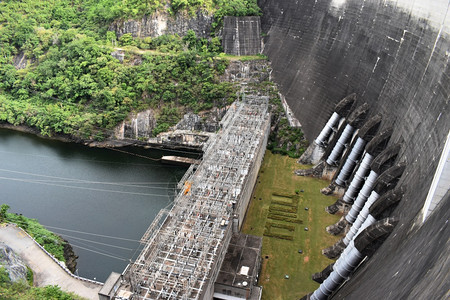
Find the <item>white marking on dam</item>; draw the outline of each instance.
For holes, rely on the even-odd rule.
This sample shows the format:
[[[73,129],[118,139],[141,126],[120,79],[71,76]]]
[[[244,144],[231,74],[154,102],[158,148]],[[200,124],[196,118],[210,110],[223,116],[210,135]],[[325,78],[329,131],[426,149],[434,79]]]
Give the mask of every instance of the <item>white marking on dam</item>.
[[[437,168],[425,202],[425,204],[422,210],[423,217],[421,222],[425,222],[428,216],[432,213],[449,190],[450,184],[450,130],[449,132],[441,156],[439,163]]]
[[[380,59],[380,57],[377,57],[377,60],[372,71],[373,74],[377,66]]]

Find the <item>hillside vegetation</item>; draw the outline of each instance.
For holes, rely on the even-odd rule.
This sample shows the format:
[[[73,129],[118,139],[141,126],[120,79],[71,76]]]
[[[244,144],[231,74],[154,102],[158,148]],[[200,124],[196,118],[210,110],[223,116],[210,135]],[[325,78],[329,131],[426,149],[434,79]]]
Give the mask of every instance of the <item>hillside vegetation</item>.
[[[64,134],[76,139],[91,140],[102,140],[110,134],[112,129],[131,112],[151,107],[157,111],[159,120],[154,135],[177,123],[184,110],[197,111],[226,105],[236,97],[231,83],[221,82],[218,78],[224,71],[228,62],[216,56],[221,51],[219,38],[199,39],[191,30],[184,38],[174,35],[155,38],[133,39],[129,33],[117,38],[115,33],[107,30],[109,24],[115,20],[136,17],[162,9],[167,9],[172,13],[182,10],[190,11],[206,10],[215,14],[215,26],[220,26],[223,15],[252,15],[260,13],[255,0],[174,0],[170,1],[118,0],[70,0],[52,1],[48,0],[0,1],[0,121],[35,128],[43,135]],[[112,56],[117,44],[125,49],[125,58],[122,62]]]
[[[8,213],[9,206],[6,204],[2,204],[0,207],[0,223],[14,223],[18,226],[24,230],[32,237],[51,254],[60,261],[65,262],[66,260],[64,256],[64,246],[65,242],[61,237],[49,231],[40,224],[38,222],[36,219],[30,219],[26,217],[12,213]]]
[[[84,299],[72,293],[68,293],[63,291],[57,286],[35,287],[32,286],[33,282],[13,282],[10,280],[8,271],[5,268],[0,266],[0,298],[5,300],[22,299],[31,299],[74,300],[81,300]]]

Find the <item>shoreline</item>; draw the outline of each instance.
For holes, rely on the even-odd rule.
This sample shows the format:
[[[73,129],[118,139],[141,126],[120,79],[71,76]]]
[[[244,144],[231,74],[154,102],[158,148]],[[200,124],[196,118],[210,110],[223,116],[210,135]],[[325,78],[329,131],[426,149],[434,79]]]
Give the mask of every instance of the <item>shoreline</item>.
[[[105,141],[86,140],[61,134],[56,134],[49,136],[42,135],[37,129],[22,125],[13,125],[9,123],[0,123],[0,129],[5,129],[25,133],[32,134],[39,138],[50,140],[54,140],[66,143],[74,143],[83,145],[94,148],[118,148],[130,146],[147,149],[168,150],[166,151],[174,150],[178,150],[203,153],[202,147],[189,146],[172,143],[150,143],[137,140],[125,139],[121,140],[113,139],[105,139]]]

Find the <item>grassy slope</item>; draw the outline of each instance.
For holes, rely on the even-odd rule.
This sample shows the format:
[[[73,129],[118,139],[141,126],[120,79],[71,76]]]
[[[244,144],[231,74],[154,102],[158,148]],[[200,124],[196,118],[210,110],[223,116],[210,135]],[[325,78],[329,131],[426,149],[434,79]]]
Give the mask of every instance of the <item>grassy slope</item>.
[[[294,240],[290,241],[269,237],[263,237],[262,260],[262,269],[258,284],[263,286],[263,299],[297,299],[316,289],[320,285],[310,279],[312,274],[320,271],[329,264],[333,262],[321,254],[321,250],[335,243],[340,237],[331,236],[325,231],[325,227],[338,221],[341,216],[328,214],[324,211],[325,207],[333,203],[336,199],[332,197],[322,195],[319,190],[328,185],[327,181],[306,177],[300,177],[293,174],[294,170],[302,167],[293,159],[286,156],[275,155],[266,150],[264,161],[260,171],[259,177],[243,228],[244,233],[261,236],[263,235],[272,193],[295,194],[296,189],[305,190],[299,193],[300,197],[298,208],[298,215],[304,224],[280,222],[286,224],[295,225]],[[303,254],[298,253],[299,248],[303,250]],[[303,227],[308,227],[310,231],[305,231]],[[290,279],[285,279],[285,275],[289,275]],[[308,212],[303,207],[309,207]]]
[[[35,219],[31,219],[23,216],[12,213],[6,213],[6,223],[14,223],[23,229],[51,254],[60,261],[65,262],[64,253],[64,245],[65,243],[61,237],[52,232],[48,230],[43,226]],[[0,217],[0,224],[2,221]],[[2,206],[6,204],[2,204]]]

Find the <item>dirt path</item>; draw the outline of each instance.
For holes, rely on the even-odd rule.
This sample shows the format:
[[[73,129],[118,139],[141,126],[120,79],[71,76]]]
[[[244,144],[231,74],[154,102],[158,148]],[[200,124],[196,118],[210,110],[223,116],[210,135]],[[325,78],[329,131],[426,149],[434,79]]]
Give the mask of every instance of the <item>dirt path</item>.
[[[88,299],[99,299],[98,293],[102,286],[82,281],[72,277],[68,274],[35,244],[33,240],[28,237],[21,229],[11,225],[0,225],[0,240],[11,248],[24,259],[26,263],[32,270],[34,274],[34,284],[40,287],[48,285],[58,285],[63,291],[73,292],[78,295]]]

